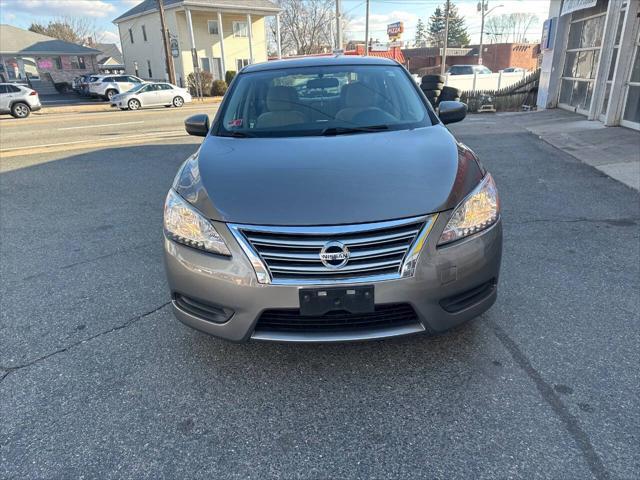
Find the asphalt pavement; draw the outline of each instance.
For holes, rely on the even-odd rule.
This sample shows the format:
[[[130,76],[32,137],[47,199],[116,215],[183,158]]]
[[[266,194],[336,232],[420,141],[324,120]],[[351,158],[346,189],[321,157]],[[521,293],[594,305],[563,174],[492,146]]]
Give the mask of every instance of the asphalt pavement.
[[[638,193],[536,138],[509,117],[476,115],[452,129],[479,154],[496,179],[501,196],[504,222],[504,256],[497,303],[481,318],[446,334],[342,345],[232,344],[195,332],[177,322],[170,313],[161,253],[162,203],[178,166],[199,144],[193,137],[154,138],[137,145],[115,142],[109,147],[27,152],[0,161],[0,478],[251,478],[634,479],[640,477],[640,348],[640,198]],[[179,129],[181,118],[164,119],[171,109],[148,116],[140,129]],[[39,127],[57,142],[63,118]],[[4,150],[5,123],[0,122]]]

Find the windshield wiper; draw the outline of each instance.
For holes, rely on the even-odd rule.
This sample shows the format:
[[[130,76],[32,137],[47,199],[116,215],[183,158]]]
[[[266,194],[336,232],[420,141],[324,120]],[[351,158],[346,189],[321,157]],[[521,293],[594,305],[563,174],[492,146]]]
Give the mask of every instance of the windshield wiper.
[[[379,125],[366,126],[350,127],[329,127],[323,130],[320,135],[326,136],[330,136],[346,134],[355,133],[384,131],[389,129],[389,126],[384,124]]]
[[[245,138],[253,138],[256,136],[254,135],[249,133],[238,131],[230,131],[219,135],[224,137]]]

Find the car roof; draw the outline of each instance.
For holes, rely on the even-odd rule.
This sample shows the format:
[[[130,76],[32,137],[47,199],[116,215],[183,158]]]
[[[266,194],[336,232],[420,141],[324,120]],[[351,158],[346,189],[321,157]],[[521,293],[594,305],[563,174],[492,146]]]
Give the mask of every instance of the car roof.
[[[292,68],[323,66],[358,65],[380,65],[395,66],[399,65],[396,61],[386,58],[369,56],[365,57],[352,55],[332,55],[330,56],[312,56],[270,61],[266,62],[252,64],[243,68],[241,72],[245,73]]]

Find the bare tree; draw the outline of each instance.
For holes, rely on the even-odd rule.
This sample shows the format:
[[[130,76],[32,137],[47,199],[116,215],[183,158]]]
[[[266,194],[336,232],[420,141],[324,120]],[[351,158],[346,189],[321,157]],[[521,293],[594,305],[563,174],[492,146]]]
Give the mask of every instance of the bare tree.
[[[51,20],[46,24],[32,23],[29,29],[31,31],[76,44],[91,46],[97,43],[101,40],[101,36],[97,34],[96,23],[85,17],[62,16]]]
[[[296,54],[301,55],[327,52],[331,50],[335,41],[333,37],[335,18],[335,4],[333,0],[276,0],[277,5],[283,10],[280,14],[281,30],[281,45],[283,54]],[[270,23],[271,36],[275,40],[276,30],[274,19]],[[344,18],[343,23],[348,20]]]
[[[538,18],[537,16],[531,13],[511,13],[512,19],[512,26],[513,38],[514,42],[518,43],[522,43],[526,41],[526,36],[531,26],[537,22]]]
[[[485,33],[492,41],[511,42],[518,43],[525,42],[527,34],[532,26],[537,22],[538,18],[536,15],[529,13],[512,13],[493,16],[488,19],[485,24]]]

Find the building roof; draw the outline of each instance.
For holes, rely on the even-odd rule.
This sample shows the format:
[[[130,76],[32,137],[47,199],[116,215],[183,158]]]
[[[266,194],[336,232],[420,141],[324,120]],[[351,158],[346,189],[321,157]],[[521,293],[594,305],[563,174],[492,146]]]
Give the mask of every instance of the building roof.
[[[275,13],[280,11],[280,8],[270,0],[164,0],[164,4],[165,8],[170,8],[182,6],[201,7],[208,7],[226,9],[234,9],[251,11],[252,10],[258,10],[271,11]],[[112,22],[117,23],[128,18],[152,12],[157,11],[157,0],[145,0],[118,17]]]
[[[108,44],[99,43],[94,46],[102,53],[98,55],[98,64],[102,63],[110,58],[114,59],[118,64],[123,64],[122,54],[117,45],[112,43]]]
[[[99,50],[94,49],[33,32],[15,27],[7,24],[0,24],[0,53],[5,54],[38,55],[95,55],[100,53]]]
[[[282,69],[285,68],[299,68],[303,67],[351,65],[397,65],[397,63],[389,59],[371,56],[366,57],[351,55],[321,55],[307,56],[280,60],[276,60],[260,63],[252,64],[244,68],[242,72],[251,72]]]

